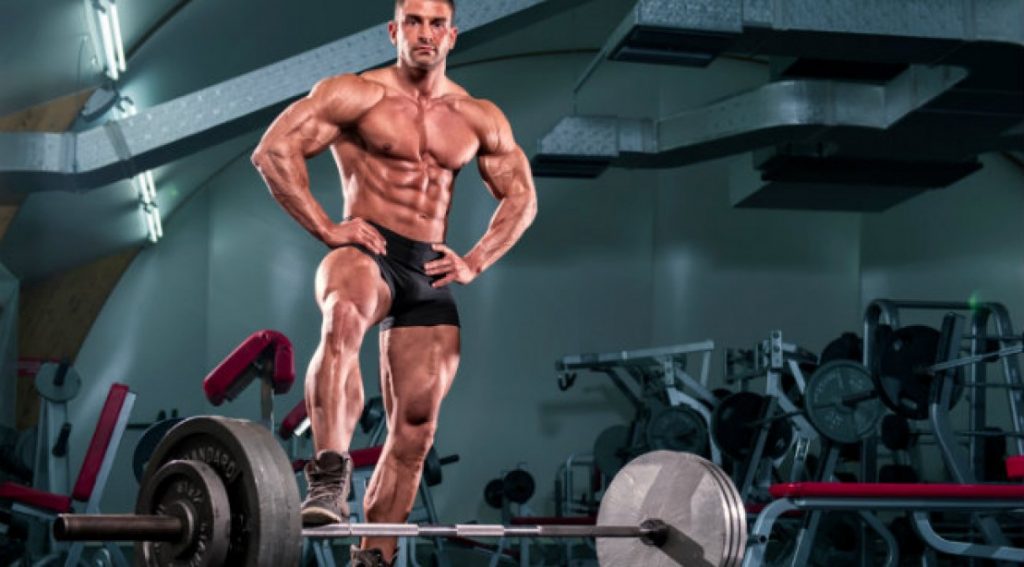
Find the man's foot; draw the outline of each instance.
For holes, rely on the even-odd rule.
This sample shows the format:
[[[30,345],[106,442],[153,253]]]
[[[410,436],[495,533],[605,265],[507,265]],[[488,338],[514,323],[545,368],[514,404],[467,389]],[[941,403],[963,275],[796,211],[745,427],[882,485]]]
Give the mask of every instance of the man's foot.
[[[351,554],[350,567],[391,567],[394,563],[389,563],[384,560],[382,551],[376,548],[363,550],[355,546],[350,546]]]
[[[308,486],[307,497],[302,504],[301,515],[304,526],[317,526],[326,524],[347,522],[350,514],[347,501],[350,488],[352,472],[352,461],[348,454],[327,450],[322,450],[306,464],[305,473]]]

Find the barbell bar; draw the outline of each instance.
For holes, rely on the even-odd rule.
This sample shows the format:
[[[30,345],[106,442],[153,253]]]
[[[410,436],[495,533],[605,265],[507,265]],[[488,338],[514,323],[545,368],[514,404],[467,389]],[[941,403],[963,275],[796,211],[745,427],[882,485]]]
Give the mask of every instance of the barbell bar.
[[[503,538],[540,537],[563,538],[639,538],[649,545],[658,545],[667,538],[669,527],[660,519],[646,519],[638,525],[604,526],[568,525],[526,525],[508,526],[497,524],[424,525],[401,523],[342,523],[302,529],[302,537],[311,538],[393,537],[466,537]],[[55,538],[61,541],[161,541],[176,542],[185,538],[188,522],[178,517],[165,515],[113,514],[60,514],[55,521],[53,528]]]
[[[739,566],[746,543],[746,516],[737,488],[720,468],[697,455],[660,450],[639,456],[622,468],[605,491],[596,525],[516,525],[479,524],[433,525],[362,523],[338,524],[302,529],[299,525],[299,493],[286,455],[266,429],[248,421],[212,416],[189,418],[168,432],[147,465],[134,515],[63,514],[53,524],[54,539],[66,541],[136,541],[136,565],[156,566],[185,564],[201,566],[225,565],[288,566],[299,564],[302,538],[399,537],[425,537],[596,538],[600,565],[622,565],[625,557],[649,567],[663,567],[687,564],[699,557],[702,564],[723,567]]]

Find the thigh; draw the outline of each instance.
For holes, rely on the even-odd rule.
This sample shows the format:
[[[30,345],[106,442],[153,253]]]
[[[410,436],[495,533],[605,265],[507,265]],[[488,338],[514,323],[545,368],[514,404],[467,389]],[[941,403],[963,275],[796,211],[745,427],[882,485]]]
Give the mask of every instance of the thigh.
[[[317,270],[315,284],[315,291],[318,304],[326,316],[331,309],[341,303],[349,304],[355,309],[359,318],[367,328],[380,321],[390,310],[391,302],[391,293],[376,261],[367,254],[352,246],[347,246],[330,251],[321,262]]]
[[[395,423],[419,424],[436,422],[441,402],[451,387],[459,362],[460,336],[459,327],[451,325],[396,327],[380,332],[381,370],[381,389],[389,421],[389,426],[394,427]]]

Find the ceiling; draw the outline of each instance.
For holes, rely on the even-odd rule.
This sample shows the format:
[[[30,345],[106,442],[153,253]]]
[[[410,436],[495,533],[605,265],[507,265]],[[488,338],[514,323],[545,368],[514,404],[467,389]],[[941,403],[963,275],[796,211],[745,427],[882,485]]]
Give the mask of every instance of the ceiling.
[[[301,0],[286,3],[275,0],[219,0],[211,3],[186,0],[118,0],[128,68],[117,87],[141,108],[150,107],[363,30],[384,24],[392,15],[391,1],[343,2],[336,0]],[[83,193],[44,192],[31,194],[21,207],[0,247],[0,260],[24,281],[39,279],[143,242],[146,233],[137,209],[135,191],[126,180]],[[48,0],[44,2],[0,0],[0,74],[17,78],[0,91],[0,117],[87,88],[100,86],[106,80],[97,62],[87,20],[90,0]],[[453,54],[450,66],[529,52],[597,49],[634,1],[630,0],[591,0],[578,8]],[[154,170],[165,231],[174,230],[174,210],[225,165],[251,150],[260,133],[253,132]],[[80,120],[75,129],[95,127]]]

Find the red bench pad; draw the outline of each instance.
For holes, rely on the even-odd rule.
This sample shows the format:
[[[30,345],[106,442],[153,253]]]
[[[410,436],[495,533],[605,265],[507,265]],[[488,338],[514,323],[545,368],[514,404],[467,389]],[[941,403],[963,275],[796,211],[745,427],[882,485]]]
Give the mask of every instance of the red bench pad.
[[[214,405],[219,405],[227,399],[233,399],[232,387],[239,381],[244,379],[248,382],[253,377],[248,373],[256,371],[254,364],[264,357],[265,353],[269,355],[273,366],[271,376],[274,392],[279,395],[288,392],[295,379],[293,348],[288,338],[281,333],[271,330],[262,330],[253,334],[244,341],[213,370],[208,375],[203,382],[204,391],[209,401]]]
[[[71,497],[42,491],[10,482],[0,483],[0,500],[7,500],[59,513],[65,513],[70,511],[72,502]]]
[[[289,439],[296,429],[307,417],[307,413],[305,400],[300,400],[285,417],[279,427],[278,433],[281,438],[285,440]]]
[[[352,460],[354,469],[362,468],[376,465],[379,460],[383,450],[383,445],[350,451],[349,453]],[[293,470],[297,472],[303,469],[309,459],[297,459],[292,462]]]
[[[905,499],[909,498],[960,499],[1024,499],[1024,485],[959,484],[941,483],[870,483],[806,482],[777,484],[770,486],[770,493],[773,498],[878,498]]]
[[[128,386],[118,383],[113,383],[110,388],[88,448],[71,495],[73,499],[83,502],[87,502],[91,496],[115,429],[129,391]]]
[[[1019,480],[1024,478],[1024,456],[1014,456],[1006,458],[1007,475],[1010,480]]]

